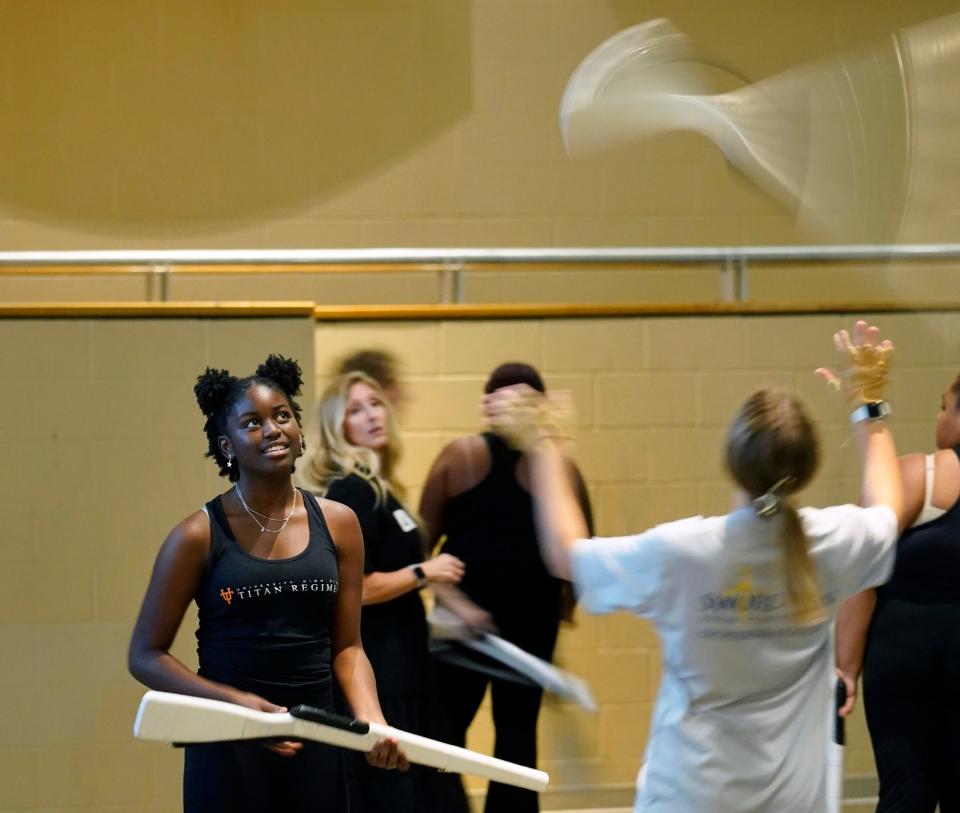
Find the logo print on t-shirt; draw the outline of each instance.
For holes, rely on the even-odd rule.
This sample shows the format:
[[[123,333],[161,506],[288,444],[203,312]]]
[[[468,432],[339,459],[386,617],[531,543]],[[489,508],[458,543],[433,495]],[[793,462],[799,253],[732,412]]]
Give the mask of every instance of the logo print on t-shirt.
[[[289,580],[262,583],[222,588],[219,592],[220,597],[230,606],[234,598],[243,603],[249,600],[256,600],[281,595],[298,594],[339,593],[339,581],[332,579],[315,579]]]
[[[748,566],[741,568],[735,577],[730,579],[733,583],[720,591],[704,593],[699,596],[699,638],[743,640],[753,638],[777,638],[801,635],[816,634],[822,625],[798,625],[791,620],[789,601],[782,584],[782,576],[768,567],[754,569]],[[838,599],[835,591],[825,591],[823,595],[824,605],[833,606]]]
[[[735,602],[735,607],[738,619],[742,622],[746,621],[750,604],[750,599],[754,592],[752,576],[752,571],[750,567],[744,567],[741,572],[739,581],[734,585],[723,591],[721,595],[725,598],[733,598]]]

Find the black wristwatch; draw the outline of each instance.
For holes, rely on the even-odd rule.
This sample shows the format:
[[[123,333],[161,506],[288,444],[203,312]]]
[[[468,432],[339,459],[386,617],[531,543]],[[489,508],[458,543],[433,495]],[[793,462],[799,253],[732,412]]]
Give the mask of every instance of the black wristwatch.
[[[408,567],[413,571],[417,581],[417,588],[422,589],[428,582],[427,577],[421,565],[422,564],[413,564]]]
[[[851,423],[854,424],[866,421],[881,421],[888,417],[892,412],[890,405],[886,402],[881,400],[879,401],[867,402],[862,404],[853,411],[850,417]]]

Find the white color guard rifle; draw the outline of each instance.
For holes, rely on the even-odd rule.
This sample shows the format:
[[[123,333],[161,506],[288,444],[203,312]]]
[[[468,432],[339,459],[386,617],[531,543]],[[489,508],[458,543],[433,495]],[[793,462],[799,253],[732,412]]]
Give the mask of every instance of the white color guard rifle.
[[[428,616],[432,638],[436,640],[450,640],[489,657],[513,670],[534,683],[559,696],[573,701],[588,711],[597,712],[598,705],[587,683],[573,674],[564,671],[494,634],[474,632],[452,612],[436,605]]]
[[[142,699],[134,725],[134,736],[140,739],[166,742],[178,745],[246,740],[271,739],[310,740],[367,753],[381,738],[395,738],[411,762],[445,771],[474,775],[498,782],[536,791],[543,791],[550,780],[547,773],[376,723],[362,722],[309,706],[295,706],[285,713],[262,712],[230,703],[191,696],[149,690]]]

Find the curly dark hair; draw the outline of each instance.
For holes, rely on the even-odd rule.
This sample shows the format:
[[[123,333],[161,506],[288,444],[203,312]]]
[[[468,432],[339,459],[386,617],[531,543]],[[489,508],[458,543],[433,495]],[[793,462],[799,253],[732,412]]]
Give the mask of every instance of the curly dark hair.
[[[230,409],[250,387],[257,384],[267,386],[283,395],[289,403],[298,426],[302,428],[301,416],[302,410],[295,397],[300,394],[303,382],[301,367],[297,361],[272,353],[256,370],[253,375],[237,378],[225,370],[208,367],[197,379],[194,390],[198,404],[206,419],[204,429],[208,442],[207,456],[212,458],[219,468],[219,474],[234,482],[240,477],[236,468],[228,468],[227,461],[219,446],[219,438],[226,434],[226,419]]]

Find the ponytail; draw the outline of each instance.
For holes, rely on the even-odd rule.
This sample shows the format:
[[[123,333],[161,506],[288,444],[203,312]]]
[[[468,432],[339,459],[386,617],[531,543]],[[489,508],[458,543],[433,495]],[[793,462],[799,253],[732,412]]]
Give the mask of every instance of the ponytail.
[[[824,622],[829,616],[823,603],[818,568],[809,550],[809,542],[804,532],[798,512],[794,506],[785,501],[780,505],[784,523],[782,538],[786,587],[787,591],[789,612],[793,622],[800,626],[811,626]]]
[[[744,402],[731,425],[727,440],[726,461],[728,470],[744,492],[754,497],[753,508],[758,517],[771,518],[781,513],[783,517],[781,543],[788,612],[793,622],[801,626],[813,626],[829,618],[821,595],[819,574],[797,511],[788,498],[809,483],[818,466],[819,454],[815,431],[803,407],[794,395],[781,389],[764,389],[755,393]]]

